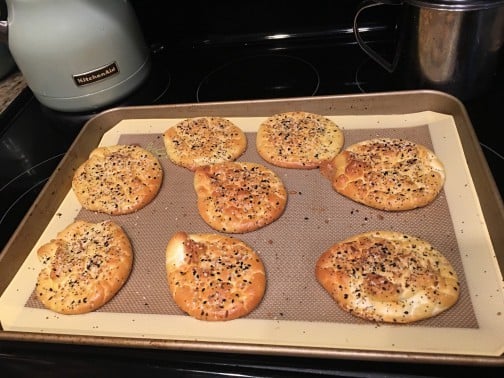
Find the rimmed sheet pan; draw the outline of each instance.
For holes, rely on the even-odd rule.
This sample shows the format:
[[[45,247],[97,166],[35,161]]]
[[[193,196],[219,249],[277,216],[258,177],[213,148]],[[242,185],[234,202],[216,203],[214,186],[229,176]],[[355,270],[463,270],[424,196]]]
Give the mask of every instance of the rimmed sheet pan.
[[[502,203],[463,105],[451,96],[429,90],[395,93],[222,103],[153,106],[112,109],[96,116],[86,124],[0,257],[0,304],[1,338],[93,344],[272,354],[393,360],[403,360],[414,354],[417,360],[501,364],[504,347],[504,306],[502,276],[504,243],[501,231],[504,223]],[[289,207],[281,219],[260,232],[243,235],[243,239],[254,245],[266,260],[269,287],[263,304],[247,318],[217,324],[197,321],[177,311],[170,299],[162,276],[164,245],[172,232],[182,229],[193,232],[210,231],[193,211],[194,196],[190,189],[191,175],[182,168],[173,166],[165,156],[160,136],[166,128],[183,118],[206,115],[217,115],[231,119],[247,132],[249,147],[240,160],[260,160],[255,151],[254,132],[262,119],[276,112],[302,110],[323,114],[335,120],[346,133],[346,143],[376,136],[399,136],[427,144],[440,156],[447,168],[447,182],[440,198],[429,208],[398,215],[371,210],[338,196],[316,171],[297,171],[274,168],[288,184]],[[166,173],[161,197],[151,206],[130,217],[119,218],[132,236],[138,257],[131,281],[110,304],[92,314],[67,317],[48,312],[37,305],[32,293],[38,267],[33,251],[75,218],[102,219],[100,215],[83,212],[70,191],[70,181],[74,170],[96,146],[117,143],[138,143],[160,155]],[[424,237],[447,252],[455,263],[462,281],[463,295],[455,307],[436,318],[406,326],[373,324],[342,313],[313,280],[313,260],[340,237],[377,228],[392,228]],[[153,231],[147,238],[139,223]],[[151,228],[157,224],[163,226],[155,231]]]

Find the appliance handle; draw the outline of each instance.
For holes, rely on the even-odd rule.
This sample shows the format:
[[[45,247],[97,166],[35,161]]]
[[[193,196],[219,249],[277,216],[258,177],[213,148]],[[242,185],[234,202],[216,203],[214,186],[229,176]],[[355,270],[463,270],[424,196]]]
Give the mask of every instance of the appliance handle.
[[[358,18],[361,12],[367,9],[378,6],[387,5],[402,5],[404,1],[392,0],[366,0],[361,2],[354,17],[353,28],[354,35],[361,49],[374,60],[390,73],[394,72],[398,57],[396,52],[394,60],[392,63],[387,60],[381,56],[378,52],[366,44],[360,33],[358,25]]]
[[[0,43],[8,44],[8,21],[4,20],[0,21]]]

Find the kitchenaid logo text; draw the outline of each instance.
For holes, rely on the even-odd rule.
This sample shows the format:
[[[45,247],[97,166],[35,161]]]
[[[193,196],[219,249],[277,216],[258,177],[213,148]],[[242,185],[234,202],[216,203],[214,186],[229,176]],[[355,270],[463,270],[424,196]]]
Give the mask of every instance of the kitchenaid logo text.
[[[73,78],[77,86],[82,86],[91,84],[105,79],[120,72],[115,61],[113,63],[85,73],[74,75],[73,74]]]

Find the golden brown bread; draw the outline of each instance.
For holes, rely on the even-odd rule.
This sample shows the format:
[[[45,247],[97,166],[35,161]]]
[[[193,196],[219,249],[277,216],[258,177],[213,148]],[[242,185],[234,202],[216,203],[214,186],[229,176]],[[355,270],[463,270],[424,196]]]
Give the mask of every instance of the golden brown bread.
[[[322,115],[299,111],[292,111],[273,115],[264,121],[259,127],[256,138],[257,151],[264,160],[274,165],[286,168],[311,169],[319,167],[322,162],[332,159],[342,148],[344,141],[343,132],[334,122]]]
[[[401,233],[386,230],[368,232],[356,235],[335,244],[320,256],[315,266],[315,274],[318,281],[342,309],[362,318],[379,322],[408,323],[435,316],[453,306],[458,299],[460,287],[456,272],[445,256],[425,240]]]
[[[131,271],[133,262],[133,254],[131,245],[128,237],[121,227],[110,221],[106,221],[95,224],[83,221],[76,221],[59,233],[55,239],[41,246],[38,251],[38,256],[43,264],[36,283],[36,293],[37,297],[45,307],[53,311],[64,314],[80,314],[94,311],[102,306],[115,296],[127,280]]]
[[[392,211],[408,210],[428,205],[438,196],[444,184],[445,176],[444,166],[435,154],[424,146],[407,140],[387,138],[379,138],[360,142],[348,147],[340,153],[331,161],[324,164],[320,167],[322,174],[330,180],[334,189],[339,193],[355,201],[377,209]]]
[[[260,258],[252,248],[239,239],[218,234],[188,234],[184,232],[177,232],[171,238],[166,249],[166,267],[169,290],[176,304],[185,312],[191,316],[200,320],[217,321],[232,320],[246,315],[256,308],[261,301],[265,292],[266,284],[265,268]]]
[[[72,188],[82,206],[86,209],[112,215],[128,214],[143,208],[155,198],[161,186],[163,175],[162,168],[158,160],[152,153],[136,145],[115,145],[111,146],[99,147],[91,152],[88,159],[78,167],[72,181]]]
[[[234,161],[246,150],[247,144],[246,136],[242,130],[230,120],[220,117],[200,117],[196,118],[189,118],[180,122],[166,130],[163,135],[164,144],[169,158],[173,163],[193,171],[200,166],[228,161]]]
[[[229,233],[241,233],[253,231],[270,224],[281,216],[286,206],[287,200],[287,192],[280,178],[270,169],[260,164],[251,162],[228,162],[200,167],[195,171],[194,180],[194,186],[197,196],[198,211],[205,222],[217,231]]]

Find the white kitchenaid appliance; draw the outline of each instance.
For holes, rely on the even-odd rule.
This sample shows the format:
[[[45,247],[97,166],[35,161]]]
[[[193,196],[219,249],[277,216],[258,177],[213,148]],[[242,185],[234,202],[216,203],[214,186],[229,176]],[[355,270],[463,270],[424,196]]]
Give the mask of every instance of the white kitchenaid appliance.
[[[145,43],[135,12],[127,0],[6,0],[7,10],[7,20],[2,22],[0,26],[8,37],[8,47],[18,67],[36,98],[44,105],[52,109],[65,112],[77,112],[98,109],[118,101],[139,87],[148,75],[151,67],[150,53]]]

